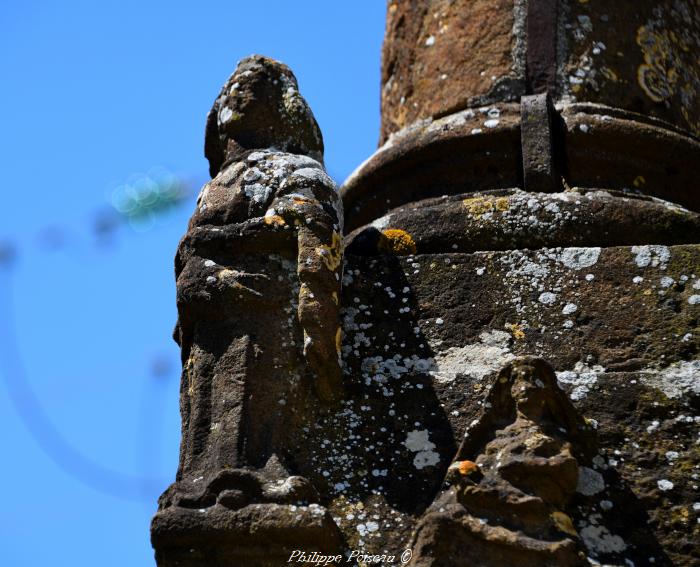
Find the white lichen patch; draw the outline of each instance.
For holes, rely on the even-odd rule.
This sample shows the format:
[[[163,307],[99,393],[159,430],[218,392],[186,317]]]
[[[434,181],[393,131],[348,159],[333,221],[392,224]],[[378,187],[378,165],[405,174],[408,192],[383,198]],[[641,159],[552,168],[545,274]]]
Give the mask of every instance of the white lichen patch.
[[[575,364],[574,370],[557,372],[557,378],[560,385],[565,384],[573,387],[569,397],[574,401],[579,400],[585,397],[598,379],[598,375],[604,373],[605,369],[601,366],[595,365],[591,367],[580,361]]]
[[[691,360],[678,362],[661,369],[647,369],[640,372],[640,378],[642,383],[649,387],[652,387],[661,391],[669,398],[678,399],[690,393],[697,395],[700,394],[700,360]]]
[[[426,467],[436,465],[440,460],[439,454],[434,451],[436,445],[429,440],[429,432],[426,430],[413,430],[407,434],[404,444],[408,450],[416,453],[413,462],[414,466],[418,469],[422,469]]]
[[[570,269],[579,270],[595,265],[598,261],[601,249],[597,247],[581,248],[583,247],[570,247],[562,250],[559,258],[560,262]]]
[[[595,554],[621,553],[626,549],[626,545],[623,539],[617,535],[611,534],[609,530],[603,526],[599,525],[588,525],[580,531],[580,535],[583,540],[585,545],[588,550]]]
[[[273,188],[269,186],[258,183],[244,185],[244,192],[247,198],[258,204],[263,204],[267,202],[272,194]]]
[[[391,215],[386,215],[374,220],[370,225],[380,231],[387,229],[390,224]]]
[[[552,312],[547,308],[559,305],[559,311],[569,304],[579,306],[571,300],[578,296],[578,292],[569,293],[584,281],[593,281],[583,270],[597,264],[602,249],[595,247],[573,247],[571,248],[543,248],[536,251],[516,250],[505,253],[498,258],[498,262],[503,265],[506,288],[509,292],[504,301],[513,305],[520,318],[518,324],[526,326],[551,325]],[[540,199],[530,198],[526,206],[534,211],[546,210],[551,214],[562,214],[552,201],[543,204]],[[555,324],[561,329],[572,328],[563,325],[564,320]],[[534,303],[530,298],[534,296],[538,300]],[[563,295],[567,300],[560,303]],[[572,314],[564,312],[564,316]],[[567,311],[573,308],[568,306]]]
[[[543,292],[538,298],[539,302],[546,305],[550,305],[554,303],[555,302],[557,297],[555,293],[549,292]]]
[[[632,246],[631,251],[635,256],[634,261],[638,267],[658,267],[665,270],[667,264],[670,259],[670,251],[667,246],[657,245],[645,245],[643,246]]]
[[[432,358],[421,358],[415,355],[405,358],[395,354],[393,357],[387,358],[380,356],[368,357],[362,360],[361,367],[362,376],[367,386],[372,383],[383,384],[387,384],[394,380],[398,380],[410,372],[425,373],[434,367],[434,362]],[[370,341],[366,339],[364,333],[355,333],[355,342],[353,346],[370,345]]]
[[[578,308],[576,304],[571,303],[567,303],[562,310],[562,313],[566,315],[572,314],[572,313],[576,312]]]
[[[511,334],[503,331],[494,330],[481,333],[478,342],[458,347],[452,347],[435,354],[433,368],[430,373],[437,383],[446,383],[454,381],[459,375],[473,382],[477,382],[499,370],[504,365],[513,359],[514,355],[510,350]]]
[[[220,125],[225,124],[231,120],[233,113],[231,109],[227,106],[223,106],[220,110],[218,116],[218,120]]]
[[[325,172],[321,163],[308,156],[291,154],[275,150],[264,150],[251,153],[244,161],[236,162],[222,169],[214,179],[205,186],[198,200],[198,206],[201,213],[207,210],[222,211],[230,205],[231,198],[235,195],[244,195],[249,202],[249,217],[262,217],[271,205],[276,194],[280,205],[275,208],[280,212],[292,205],[295,198],[308,205],[317,202],[319,198],[333,207],[338,214],[338,220],[342,225],[342,209],[337,192],[336,184]],[[319,190],[321,197],[314,195]]]
[[[601,492],[605,489],[605,483],[603,477],[599,472],[587,467],[579,467],[578,472],[578,478],[576,490],[577,492],[586,496],[592,496]]]

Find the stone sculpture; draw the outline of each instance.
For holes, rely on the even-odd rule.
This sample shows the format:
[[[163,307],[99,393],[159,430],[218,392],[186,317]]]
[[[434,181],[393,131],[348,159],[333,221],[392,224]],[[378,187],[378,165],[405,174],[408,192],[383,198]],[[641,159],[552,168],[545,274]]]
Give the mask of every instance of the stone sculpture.
[[[175,335],[182,349],[182,447],[177,480],[164,494],[151,528],[158,566],[269,567],[286,564],[368,565],[376,560],[420,566],[467,565],[695,565],[700,560],[698,414],[700,395],[700,220],[697,190],[699,86],[700,11],[688,0],[617,2],[561,0],[391,0],[382,63],[382,127],[379,148],[340,188],[345,218],[334,185],[323,170],[321,135],[289,69],[259,56],[244,60],[225,86],[207,120],[206,151],[213,178],[204,188],[176,259],[179,320]]]
[[[575,495],[581,465],[590,463],[595,454],[595,431],[578,414],[566,395],[558,386],[553,369],[541,359],[518,359],[501,370],[486,396],[482,412],[468,430],[453,463],[449,467],[445,490],[430,507],[418,524],[412,545],[415,565],[477,564],[484,566],[518,565],[535,567],[588,565],[585,552],[570,516],[564,511]]]
[[[208,117],[205,147],[214,179],[202,189],[186,235],[180,244],[176,260],[177,293],[179,321],[174,335],[182,350],[183,370],[181,401],[183,436],[177,482],[163,495],[154,525],[156,547],[163,545],[157,561],[177,565],[180,553],[168,547],[185,543],[187,560],[208,561],[221,554],[253,564],[277,535],[267,533],[259,542],[249,536],[248,523],[275,517],[271,530],[286,532],[295,527],[290,545],[305,528],[321,547],[332,545],[336,530],[321,508],[307,508],[303,520],[289,520],[293,516],[283,504],[315,504],[319,496],[306,478],[289,473],[288,438],[298,433],[305,415],[313,415],[315,405],[332,404],[342,396],[338,343],[340,339],[339,308],[342,211],[334,182],[325,173],[322,163],[323,144],[317,124],[298,92],[295,78],[286,66],[261,56],[243,60],[222,90]],[[226,550],[207,555],[212,542],[225,542]],[[284,508],[287,516],[276,518]]]

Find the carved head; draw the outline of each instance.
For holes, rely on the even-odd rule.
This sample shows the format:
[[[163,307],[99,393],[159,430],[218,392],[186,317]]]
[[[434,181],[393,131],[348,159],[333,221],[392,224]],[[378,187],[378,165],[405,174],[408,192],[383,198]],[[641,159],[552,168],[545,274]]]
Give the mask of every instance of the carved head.
[[[287,66],[275,60],[259,55],[253,55],[242,60],[233,74],[225,84],[208,115],[205,136],[205,155],[209,162],[211,176],[215,177],[225,163],[237,160],[243,154],[251,150],[271,148],[291,153],[307,155],[323,163],[323,141],[319,127],[306,101],[299,93],[296,78]]]

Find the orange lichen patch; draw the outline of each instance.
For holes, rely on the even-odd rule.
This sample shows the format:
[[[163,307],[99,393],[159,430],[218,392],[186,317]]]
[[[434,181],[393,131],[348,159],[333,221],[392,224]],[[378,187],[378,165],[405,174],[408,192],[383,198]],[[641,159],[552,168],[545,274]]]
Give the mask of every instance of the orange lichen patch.
[[[399,255],[415,254],[417,250],[415,242],[409,233],[400,229],[389,229],[382,232],[384,237],[379,244],[379,250],[389,252]]]
[[[459,462],[459,465],[458,469],[461,474],[466,476],[478,470],[478,465],[472,461],[466,460]]]
[[[316,252],[321,258],[328,270],[335,271],[340,265],[342,261],[341,246],[341,239],[340,234],[334,231],[332,235],[332,241],[330,245],[323,245],[316,248]]]
[[[265,224],[272,225],[285,226],[286,224],[285,220],[284,220],[281,216],[277,215],[272,214],[274,215],[265,215],[264,220]]]
[[[553,511],[550,517],[555,527],[560,531],[566,534],[570,535],[574,537],[578,537],[578,534],[574,527],[573,523],[570,517],[566,514],[562,512],[558,511]]]
[[[340,327],[339,327],[336,332],[335,339],[336,350],[339,355],[341,353],[342,341],[342,331]]]
[[[450,469],[458,471],[460,475],[464,476],[468,476],[473,473],[479,470],[478,466],[475,462],[468,460],[464,460],[462,461],[456,461],[450,465]]]
[[[525,332],[519,324],[513,324],[507,323],[505,326],[511,333],[513,337],[517,340],[521,340],[525,338]]]
[[[292,202],[296,205],[316,204],[318,201],[314,199],[312,199],[306,198],[302,196],[295,196],[292,198]]]

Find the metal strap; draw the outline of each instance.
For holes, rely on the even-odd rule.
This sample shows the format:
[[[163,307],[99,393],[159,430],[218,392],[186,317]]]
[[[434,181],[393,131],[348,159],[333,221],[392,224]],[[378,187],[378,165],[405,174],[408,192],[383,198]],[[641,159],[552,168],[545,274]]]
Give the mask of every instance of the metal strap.
[[[555,192],[559,190],[560,184],[556,170],[553,149],[553,129],[554,107],[548,93],[529,95],[521,97],[521,142],[523,165],[523,172],[524,190],[534,192]]]

